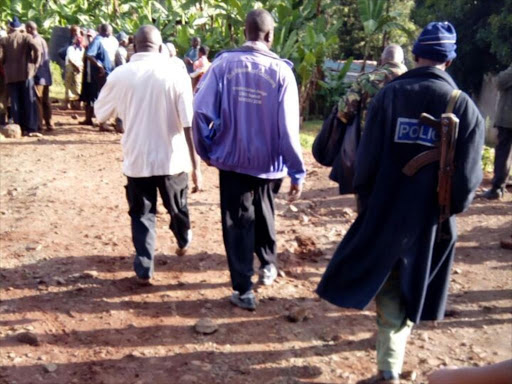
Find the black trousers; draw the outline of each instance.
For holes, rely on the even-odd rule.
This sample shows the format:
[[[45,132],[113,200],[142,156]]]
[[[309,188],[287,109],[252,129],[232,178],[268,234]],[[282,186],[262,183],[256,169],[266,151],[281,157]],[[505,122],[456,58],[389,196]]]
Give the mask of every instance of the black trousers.
[[[154,252],[156,236],[155,228],[157,199],[157,191],[159,191],[162,201],[171,218],[169,227],[173,233],[180,248],[186,247],[188,240],[188,232],[190,228],[190,222],[187,204],[188,174],[182,173],[176,175],[156,176],[141,178],[127,177],[126,193],[131,221],[132,238],[136,253],[134,261],[134,269],[137,276],[146,279],[153,277],[154,267]]]
[[[252,288],[251,278],[254,273],[253,268],[254,252],[257,256],[263,268],[270,263],[277,264],[277,252],[274,217],[275,208],[274,199],[282,183],[282,179],[263,179],[243,174],[221,170],[219,174],[220,180],[220,192],[223,238],[229,266],[233,290],[243,294]]]
[[[507,178],[509,177],[512,165],[512,128],[498,127],[498,142],[495,148],[495,158],[494,169],[493,188],[496,189],[505,188],[507,182]]]
[[[19,125],[24,133],[36,132],[38,127],[38,115],[36,95],[33,78],[23,81],[7,84],[8,93],[11,101],[11,112],[14,123]]]

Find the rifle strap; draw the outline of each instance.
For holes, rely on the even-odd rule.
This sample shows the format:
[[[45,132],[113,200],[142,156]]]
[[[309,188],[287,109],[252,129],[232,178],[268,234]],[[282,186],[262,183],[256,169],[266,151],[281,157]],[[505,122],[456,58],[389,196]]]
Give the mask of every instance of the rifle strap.
[[[440,151],[427,151],[428,153],[421,153],[414,158],[409,161],[402,170],[407,176],[411,176],[415,174],[419,169],[426,165],[439,160],[440,156]],[[456,103],[461,93],[461,91],[457,89],[454,89],[451,94],[445,113],[452,113]]]
[[[450,97],[449,102],[446,109],[445,113],[453,113],[453,110],[458,99],[461,93],[461,91],[457,89],[454,89]]]

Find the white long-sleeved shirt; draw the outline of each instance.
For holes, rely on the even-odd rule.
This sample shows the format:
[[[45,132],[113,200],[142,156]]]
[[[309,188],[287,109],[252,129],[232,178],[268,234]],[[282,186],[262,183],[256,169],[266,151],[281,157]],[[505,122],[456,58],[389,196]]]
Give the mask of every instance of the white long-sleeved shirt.
[[[117,50],[119,46],[118,40],[113,36],[112,35],[108,37],[104,37],[101,41],[101,43],[104,47],[107,52],[108,55],[113,67],[115,66],[115,55]]]
[[[185,69],[167,57],[158,53],[137,53],[132,56],[130,62],[114,70],[109,76],[94,106],[96,117],[101,123],[116,115],[122,120],[125,131],[121,141],[123,149],[123,172],[128,177],[144,177],[177,174],[183,172],[190,172],[192,168],[189,151],[183,128],[191,126],[193,116],[191,80]]]
[[[81,71],[83,67],[83,61],[85,50],[83,47],[77,47],[73,44],[68,47],[66,51],[66,55],[65,62],[66,65],[70,62],[77,66],[80,70]]]

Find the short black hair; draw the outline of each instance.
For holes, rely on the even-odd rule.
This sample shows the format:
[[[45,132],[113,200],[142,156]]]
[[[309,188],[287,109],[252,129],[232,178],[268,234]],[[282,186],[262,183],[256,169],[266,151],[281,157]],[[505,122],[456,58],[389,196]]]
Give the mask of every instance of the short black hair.
[[[100,34],[104,35],[105,33],[106,35],[109,28],[109,24],[105,23],[104,23],[99,26],[99,30]]]
[[[263,9],[254,9],[248,13],[245,21],[245,25],[247,36],[251,41],[256,41],[262,36],[266,34],[274,29],[274,20],[271,14],[267,11]]]
[[[204,45],[202,45],[199,49],[199,53],[201,53],[205,56],[208,57],[209,51],[210,51],[209,47],[208,47]]]

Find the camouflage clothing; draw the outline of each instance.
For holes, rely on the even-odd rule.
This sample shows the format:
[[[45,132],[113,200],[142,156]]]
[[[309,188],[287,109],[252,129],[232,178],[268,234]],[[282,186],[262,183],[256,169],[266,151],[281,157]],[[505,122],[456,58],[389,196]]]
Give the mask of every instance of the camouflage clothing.
[[[356,114],[360,104],[361,110],[361,128],[364,127],[367,109],[373,96],[377,94],[379,90],[392,80],[408,70],[404,65],[393,62],[389,62],[370,72],[359,75],[346,94],[339,102],[338,109],[338,116],[344,123],[350,123]]]

